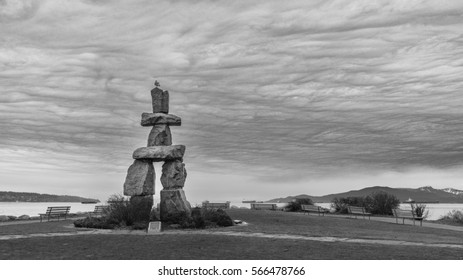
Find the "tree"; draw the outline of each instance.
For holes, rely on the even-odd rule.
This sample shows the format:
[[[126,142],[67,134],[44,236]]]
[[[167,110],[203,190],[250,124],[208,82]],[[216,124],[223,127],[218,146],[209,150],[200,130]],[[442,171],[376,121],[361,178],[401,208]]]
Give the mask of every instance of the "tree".
[[[313,205],[313,203],[311,199],[309,198],[298,198],[292,201],[285,207],[287,211],[294,212],[302,211],[300,210],[302,209],[301,205]]]

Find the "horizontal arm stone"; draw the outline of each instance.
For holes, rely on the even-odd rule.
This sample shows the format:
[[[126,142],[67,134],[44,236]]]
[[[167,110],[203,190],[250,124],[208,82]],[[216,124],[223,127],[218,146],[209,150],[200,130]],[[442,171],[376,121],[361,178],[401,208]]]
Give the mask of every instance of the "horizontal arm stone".
[[[177,116],[171,114],[157,113],[142,113],[141,127],[142,126],[152,126],[156,125],[165,124],[172,126],[180,126],[181,124],[181,118]]]
[[[149,159],[155,162],[164,161],[183,160],[183,156],[185,151],[185,145],[173,145],[171,146],[158,146],[142,147],[135,150],[133,154],[133,159]]]

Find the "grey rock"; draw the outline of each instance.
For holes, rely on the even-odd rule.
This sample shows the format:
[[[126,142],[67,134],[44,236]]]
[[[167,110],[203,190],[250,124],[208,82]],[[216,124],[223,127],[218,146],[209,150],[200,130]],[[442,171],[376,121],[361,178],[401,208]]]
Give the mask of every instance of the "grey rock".
[[[147,146],[168,146],[172,145],[172,138],[170,129],[168,125],[162,124],[164,125],[157,125],[153,126],[148,138],[148,142]]]
[[[151,126],[165,124],[172,126],[180,126],[181,124],[181,118],[177,116],[172,114],[156,113],[148,113],[144,112],[143,114],[142,112],[141,126]]]
[[[191,216],[191,205],[186,199],[183,189],[176,189],[174,190],[161,190],[160,195],[161,199],[160,208],[160,215],[161,221],[166,221],[170,217],[168,216],[186,215],[187,217]]]
[[[147,195],[153,195],[155,192],[154,183],[155,177],[155,173],[152,161],[148,160],[135,160],[133,164],[129,167],[124,185],[124,195],[130,196]]]
[[[169,161],[164,163],[162,167],[162,175],[160,179],[163,187],[163,189],[176,189],[183,188],[186,179],[187,173],[185,168],[185,164],[178,160],[174,161]]]
[[[143,203],[147,203],[152,205],[154,204],[154,200],[152,195],[143,195],[141,196],[133,196],[130,198],[130,202],[136,204]]]
[[[169,110],[169,95],[168,91],[164,91],[157,87],[151,90],[153,113],[163,113],[168,114]]]
[[[133,154],[133,159],[149,159],[155,162],[164,161],[182,160],[185,150],[185,145],[173,145],[171,146],[160,146],[142,147],[135,150]]]

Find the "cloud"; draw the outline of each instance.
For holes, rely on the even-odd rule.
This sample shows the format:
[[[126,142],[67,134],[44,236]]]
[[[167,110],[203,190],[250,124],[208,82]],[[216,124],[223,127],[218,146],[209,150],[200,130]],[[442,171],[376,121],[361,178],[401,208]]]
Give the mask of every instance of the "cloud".
[[[462,165],[461,123],[462,53],[460,1],[438,3],[431,1],[294,1],[282,3],[277,1],[230,2],[190,1],[139,1],[135,2],[117,1],[1,1],[0,56],[0,129],[8,136],[0,138],[0,149],[7,158],[4,168],[17,165],[21,161],[89,172],[125,172],[133,149],[145,145],[149,130],[139,126],[140,114],[150,110],[150,89],[155,78],[171,93],[171,113],[182,117],[182,127],[172,129],[174,143],[187,145],[185,162],[192,172],[230,173],[241,174],[260,180],[293,181],[354,173],[400,172],[417,168],[447,169]]]

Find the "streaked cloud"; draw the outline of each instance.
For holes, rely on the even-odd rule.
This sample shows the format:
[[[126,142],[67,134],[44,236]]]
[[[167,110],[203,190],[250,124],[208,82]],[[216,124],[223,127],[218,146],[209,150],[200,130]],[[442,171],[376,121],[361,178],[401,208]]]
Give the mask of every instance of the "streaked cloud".
[[[117,172],[124,176],[133,149],[145,145],[149,130],[139,126],[140,113],[150,110],[150,89],[155,78],[171,93],[171,112],[182,117],[183,127],[172,128],[173,142],[188,146],[185,161],[190,173],[207,171],[216,174],[239,174],[256,180],[291,182],[347,176],[345,174],[379,174],[420,169],[455,170],[463,166],[463,117],[461,112],[463,80],[462,2],[458,1],[300,1],[155,1],[4,1],[0,2],[0,116],[2,168],[19,168],[21,161],[40,168],[92,173]]]

